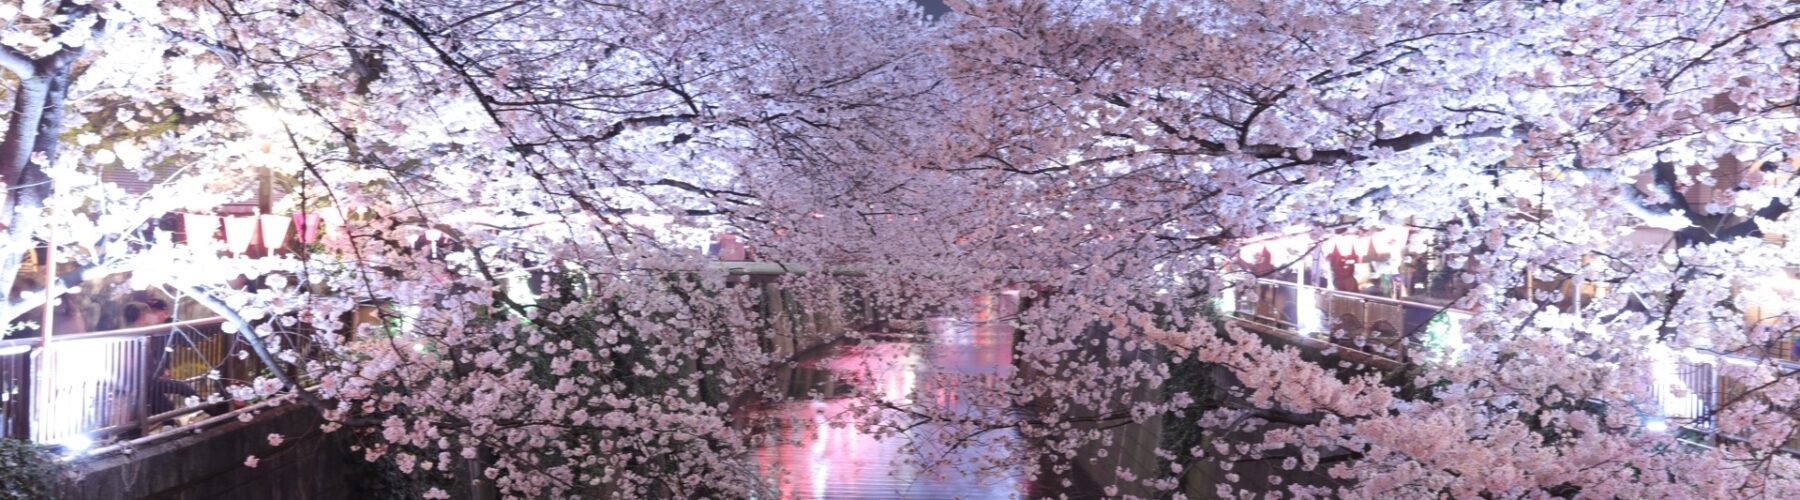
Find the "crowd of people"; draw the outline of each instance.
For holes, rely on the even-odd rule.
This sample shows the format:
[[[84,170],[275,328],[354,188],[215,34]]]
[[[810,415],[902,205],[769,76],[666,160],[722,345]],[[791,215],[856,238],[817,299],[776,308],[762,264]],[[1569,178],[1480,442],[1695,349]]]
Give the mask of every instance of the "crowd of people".
[[[55,337],[97,332],[140,330],[145,359],[135,365],[144,367],[144,388],[149,395],[145,418],[167,413],[183,406],[182,401],[200,394],[191,382],[176,378],[174,359],[180,341],[172,323],[183,314],[171,302],[177,300],[154,290],[121,291],[119,287],[125,277],[117,276],[66,292],[54,300],[50,328]],[[38,338],[42,336],[42,308],[15,319],[4,339]],[[21,294],[43,289],[37,276],[19,276],[9,298],[17,300]],[[216,409],[208,407],[207,414],[223,413],[224,407]],[[166,419],[149,425],[152,429],[170,422]],[[167,325],[165,330],[159,330],[159,325]],[[133,432],[124,437],[130,437],[139,433]]]

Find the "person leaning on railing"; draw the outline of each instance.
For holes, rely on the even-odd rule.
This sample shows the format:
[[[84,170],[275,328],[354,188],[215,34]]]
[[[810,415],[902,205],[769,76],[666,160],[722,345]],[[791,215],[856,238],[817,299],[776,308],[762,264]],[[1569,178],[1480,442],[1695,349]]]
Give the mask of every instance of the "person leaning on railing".
[[[147,418],[175,410],[177,406],[171,396],[185,398],[198,396],[198,392],[189,384],[172,378],[169,366],[168,332],[146,333],[146,354],[151,358],[147,366],[145,389],[148,393]],[[151,327],[171,321],[172,313],[167,303],[161,299],[150,298],[142,302],[134,302],[125,306],[122,313],[123,318],[131,328]],[[163,422],[149,422],[149,427],[156,427]]]
[[[70,294],[59,298],[54,310],[55,314],[53,330],[56,335],[66,335],[90,332],[92,325],[88,323],[88,316],[83,312],[87,309],[85,298],[77,294]]]
[[[192,386],[184,382],[171,378],[171,373],[165,358],[154,371],[145,388],[150,392],[149,415],[152,416],[167,413],[176,409],[177,405],[170,396],[177,396],[184,400],[190,397],[197,397],[198,393]],[[152,422],[151,427],[158,425],[162,422]]]
[[[153,298],[143,302],[134,302],[125,306],[122,315],[128,328],[147,327],[169,322],[171,313],[166,302]]]

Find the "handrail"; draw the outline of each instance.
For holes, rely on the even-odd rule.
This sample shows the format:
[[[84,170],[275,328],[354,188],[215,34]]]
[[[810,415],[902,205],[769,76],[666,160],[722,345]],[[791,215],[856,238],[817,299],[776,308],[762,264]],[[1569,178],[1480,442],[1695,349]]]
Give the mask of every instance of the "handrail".
[[[1327,288],[1301,283],[1270,278],[1257,278],[1256,283],[1268,282],[1280,285],[1325,292],[1329,294],[1352,297],[1370,301],[1377,301],[1402,306],[1410,306],[1439,309],[1473,315],[1474,311],[1469,309],[1451,306],[1406,300]]]
[[[709,267],[722,268],[731,275],[780,275],[791,274],[802,275],[815,272],[806,266],[767,261],[715,261],[708,264]],[[835,267],[824,270],[825,274],[832,275],[858,277],[867,275],[867,271],[851,267]]]
[[[264,400],[243,407],[187,424],[180,428],[184,431],[198,431],[221,423],[240,419],[243,414],[256,412],[284,404],[292,397],[290,393],[272,396]],[[119,451],[139,448],[147,444],[172,438],[185,434],[182,432],[158,432],[134,439],[88,450],[83,453],[64,456],[62,460],[67,462],[83,456],[91,457],[108,455]],[[307,387],[307,390],[315,390],[317,385]]]
[[[1308,290],[1324,292],[1328,295],[1344,296],[1406,307],[1428,308],[1473,315],[1474,311],[1469,309],[1418,302],[1333,289],[1289,281],[1266,278],[1259,278],[1253,282],[1258,285],[1267,284],[1277,286],[1292,287],[1297,290]],[[1694,347],[1695,351],[1726,358],[1756,362],[1771,362],[1781,368],[1792,370],[1800,370],[1800,360],[1791,360],[1777,356],[1752,357],[1737,353],[1730,353]]]
[[[0,350],[15,360],[21,353],[31,356],[31,363],[2,372],[0,383],[29,390],[7,406],[7,412],[28,416],[26,421],[10,421],[5,435],[56,443],[63,439],[96,439],[138,430],[149,434],[153,424],[178,416],[204,410],[203,404],[163,410],[155,400],[167,397],[151,387],[158,376],[148,369],[157,358],[166,356],[165,364],[197,359],[230,373],[237,368],[222,368],[219,362],[233,363],[226,352],[237,335],[221,331],[226,318],[213,316],[175,322],[59,336],[52,339],[37,337],[0,340]],[[168,339],[196,333],[200,337],[185,337],[190,345],[174,348]],[[197,391],[208,391],[191,379],[179,381]],[[259,372],[267,368],[245,366],[246,373]],[[58,374],[50,386],[52,373]]]
[[[225,320],[220,316],[209,317],[155,325],[73,334],[56,335],[54,343],[89,339],[123,337],[132,337],[165,332],[172,328],[202,326],[221,323]],[[41,343],[42,339],[35,337],[0,340],[0,348],[14,347],[22,345],[35,346]]]
[[[1231,315],[1234,322],[1265,335],[1272,335],[1315,348],[1324,349],[1327,344],[1340,349],[1339,355],[1349,360],[1367,365],[1379,365],[1383,363],[1393,363],[1396,367],[1398,362],[1384,355],[1366,352],[1317,339],[1298,333],[1282,318],[1270,318],[1253,311],[1239,311]],[[1325,292],[1324,298],[1334,295],[1344,295],[1356,298],[1373,299],[1393,305],[1437,308],[1442,310],[1464,312],[1465,310],[1329,289],[1281,280],[1268,280],[1267,285],[1274,287],[1285,286],[1294,288],[1295,292],[1309,290]],[[1800,370],[1800,363],[1776,356],[1765,356],[1756,358],[1706,349],[1690,348],[1690,352],[1714,356],[1717,361],[1709,361],[1704,363],[1728,362],[1773,364],[1777,369],[1791,371]],[[1689,430],[1717,439],[1742,440],[1740,438],[1719,433],[1714,429],[1684,426]],[[1800,454],[1800,448],[1785,445],[1777,448],[1785,453]],[[1715,371],[1711,376],[1716,384],[1724,377]],[[1254,286],[1264,286],[1260,279]],[[1270,320],[1276,325],[1261,324]]]

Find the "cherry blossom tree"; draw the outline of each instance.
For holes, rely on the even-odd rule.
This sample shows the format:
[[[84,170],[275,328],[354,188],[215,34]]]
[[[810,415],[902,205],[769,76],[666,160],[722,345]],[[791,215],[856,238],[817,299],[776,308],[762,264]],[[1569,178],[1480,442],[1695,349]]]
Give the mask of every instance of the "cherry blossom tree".
[[[514,2],[29,2],[9,9],[6,62],[17,83],[7,145],[7,280],[35,241],[48,241],[82,269],[6,305],[9,320],[94,276],[128,270],[137,284],[181,291],[220,313],[271,370],[269,377],[232,391],[240,398],[290,397],[326,411],[329,432],[350,424],[368,458],[389,458],[404,471],[447,471],[477,457],[502,491],[547,495],[745,495],[763,486],[740,459],[753,437],[733,421],[734,397],[764,389],[768,372],[788,362],[767,349],[752,293],[707,266],[698,241],[721,229],[774,239],[815,212],[800,204],[835,197],[834,186],[808,186],[809,173],[846,165],[877,166],[930,142],[922,132],[938,82],[921,17],[911,4],[814,5],[671,2],[643,6]],[[246,259],[135,228],[166,212],[195,210],[245,195],[258,168],[271,169],[285,190],[275,211],[325,215],[332,222],[318,244],[290,256]],[[801,302],[827,306],[858,285],[840,273],[815,273],[788,285]],[[126,192],[103,175],[120,165],[159,182],[148,193]],[[793,251],[792,256],[827,256],[797,264],[826,269],[845,260],[842,252]],[[371,305],[382,321],[348,330],[351,312]]]
[[[769,372],[789,361],[762,347],[767,325],[756,314],[751,289],[729,286],[722,272],[707,269],[693,234],[727,227],[760,241],[800,232],[789,227],[814,216],[813,202],[846,195],[831,184],[814,186],[812,174],[853,164],[870,171],[918,144],[937,84],[933,54],[920,48],[926,30],[911,5],[737,5],[721,2],[678,2],[641,6],[484,2],[420,4],[368,2],[259,14],[244,8],[224,15],[234,28],[219,44],[239,48],[289,118],[282,123],[298,181],[292,204],[346,213],[349,231],[327,238],[327,251],[283,270],[311,288],[278,282],[254,293],[205,289],[244,330],[280,334],[281,322],[254,323],[258,316],[297,315],[297,326],[331,333],[356,303],[379,303],[388,328],[363,328],[350,337],[311,336],[326,354],[304,362],[318,390],[299,392],[334,422],[369,430],[358,445],[371,459],[388,456],[405,472],[452,470],[471,458],[486,464],[481,474],[508,493],[558,496],[747,495],[764,487],[742,459],[756,436],[735,420],[734,397],[766,388]],[[827,304],[863,284],[822,272],[790,283],[806,303]],[[816,270],[847,263],[843,252],[778,250],[775,256]],[[452,249],[440,255],[411,243],[428,230],[448,234]],[[295,20],[319,29],[311,40],[291,40]]]
[[[641,5],[477,0],[29,1],[4,5],[3,62],[13,100],[0,157],[6,189],[0,280],[12,280],[28,249],[48,240],[78,271],[0,308],[9,322],[86,278],[127,270],[139,284],[180,290],[213,307],[274,371],[238,395],[288,397],[317,407],[371,459],[391,460],[404,471],[452,474],[470,460],[507,494],[555,496],[749,496],[766,487],[743,457],[758,439],[735,397],[767,391],[766,375],[788,361],[761,346],[770,318],[757,313],[755,293],[706,263],[701,241],[719,229],[744,235],[765,258],[810,272],[785,279],[807,302],[830,303],[853,289],[906,314],[1007,287],[1027,288],[1013,374],[932,380],[971,395],[956,406],[875,399],[853,413],[872,432],[935,422],[941,449],[1002,428],[1017,431],[1016,464],[1066,466],[1110,443],[1105,428],[1159,420],[1202,430],[1205,446],[1153,450],[1171,469],[1162,476],[1121,475],[1114,490],[1177,494],[1184,469],[1275,457],[1330,481],[1222,477],[1219,496],[1467,496],[1799,496],[1800,464],[1779,449],[1793,439],[1800,386],[1786,366],[1758,357],[1768,342],[1797,328],[1791,315],[1746,320],[1750,292],[1800,262],[1774,240],[1794,233],[1795,56],[1799,10],[1785,2],[961,1],[933,22],[908,3],[678,0]],[[1255,277],[1232,263],[1245,239],[1289,231],[1316,237],[1396,226],[1429,231],[1470,289],[1453,306],[1471,311],[1461,350],[1381,352],[1387,363],[1348,366],[1275,345],[1219,317],[1212,300]],[[315,246],[282,258],[243,259],[135,229],[162,214],[243,198],[262,168],[284,187],[274,210],[342,219]],[[1713,437],[1647,430],[1644,419],[1662,417],[1658,371],[1695,352],[1749,356],[1719,367],[1745,394],[1672,423],[1716,430]],[[1557,294],[1513,293],[1540,279],[1603,283],[1610,293],[1568,308]],[[1204,365],[1230,388],[1162,390],[1177,370]],[[157,181],[147,192],[127,192],[105,175],[120,168]],[[1667,246],[1638,244],[1647,229],[1674,235]],[[356,310],[375,310],[380,322],[348,322]]]
[[[1218,446],[1158,451],[1191,464],[1288,456],[1332,479],[1324,484],[1282,484],[1279,477],[1237,490],[1235,472],[1212,493],[1229,496],[1272,487],[1300,496],[1715,496],[1792,493],[1796,463],[1777,448],[1794,436],[1793,370],[1770,360],[1720,365],[1749,390],[1710,413],[1685,419],[1734,437],[1699,448],[1642,427],[1643,418],[1659,416],[1656,372],[1674,351],[1759,355],[1771,337],[1795,328],[1789,315],[1746,321],[1744,290],[1794,264],[1791,254],[1760,236],[1791,231],[1793,110],[1796,88],[1786,35],[1795,28],[1793,6],[1779,2],[1445,2],[1372,4],[1360,2],[995,2],[953,4],[952,81],[970,100],[959,127],[986,149],[937,167],[1009,196],[993,212],[1000,230],[967,244],[1028,275],[1047,277],[1049,295],[1023,317],[1025,362],[1051,372],[1058,383],[1010,392],[1011,398],[1053,402],[1047,418],[984,423],[1019,427],[1029,435],[1102,438],[1073,424],[1076,419],[1136,420],[1211,410],[1199,422]],[[1466,349],[1449,357],[1400,351],[1394,370],[1318,363],[1195,313],[1245,273],[1232,265],[1238,240],[1296,230],[1317,236],[1397,225],[1433,231],[1472,289],[1455,304],[1477,312],[1464,327]],[[1156,386],[1168,377],[1165,367],[1134,361],[1131,353],[1147,348],[1221,367],[1240,385],[1224,404],[1192,394],[1119,400],[1119,387]],[[1613,291],[1573,311],[1557,307],[1560,297],[1510,294],[1530,281],[1577,277]],[[1628,235],[1643,227],[1672,231],[1670,247],[1636,244]],[[1173,488],[1166,478],[1141,478],[1147,486]],[[1104,343],[1103,356],[1086,353],[1088,342]],[[1690,202],[1703,189],[1710,203]]]

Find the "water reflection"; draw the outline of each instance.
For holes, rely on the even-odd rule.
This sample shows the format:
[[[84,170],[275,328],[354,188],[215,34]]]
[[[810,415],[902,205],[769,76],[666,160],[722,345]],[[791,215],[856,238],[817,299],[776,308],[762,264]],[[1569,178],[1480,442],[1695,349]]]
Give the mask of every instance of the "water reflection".
[[[761,472],[776,483],[781,499],[905,498],[1010,498],[1023,496],[1025,475],[1012,458],[1018,439],[1011,431],[986,432],[951,449],[932,448],[934,432],[966,435],[969,431],[932,424],[905,425],[915,420],[888,409],[887,425],[864,427],[850,424],[855,412],[875,402],[903,408],[933,408],[963,417],[1004,410],[988,403],[988,389],[1011,378],[1012,330],[1001,323],[929,320],[921,334],[876,336],[857,344],[839,347],[796,369],[787,383],[789,400],[765,408],[771,438],[754,455]]]

